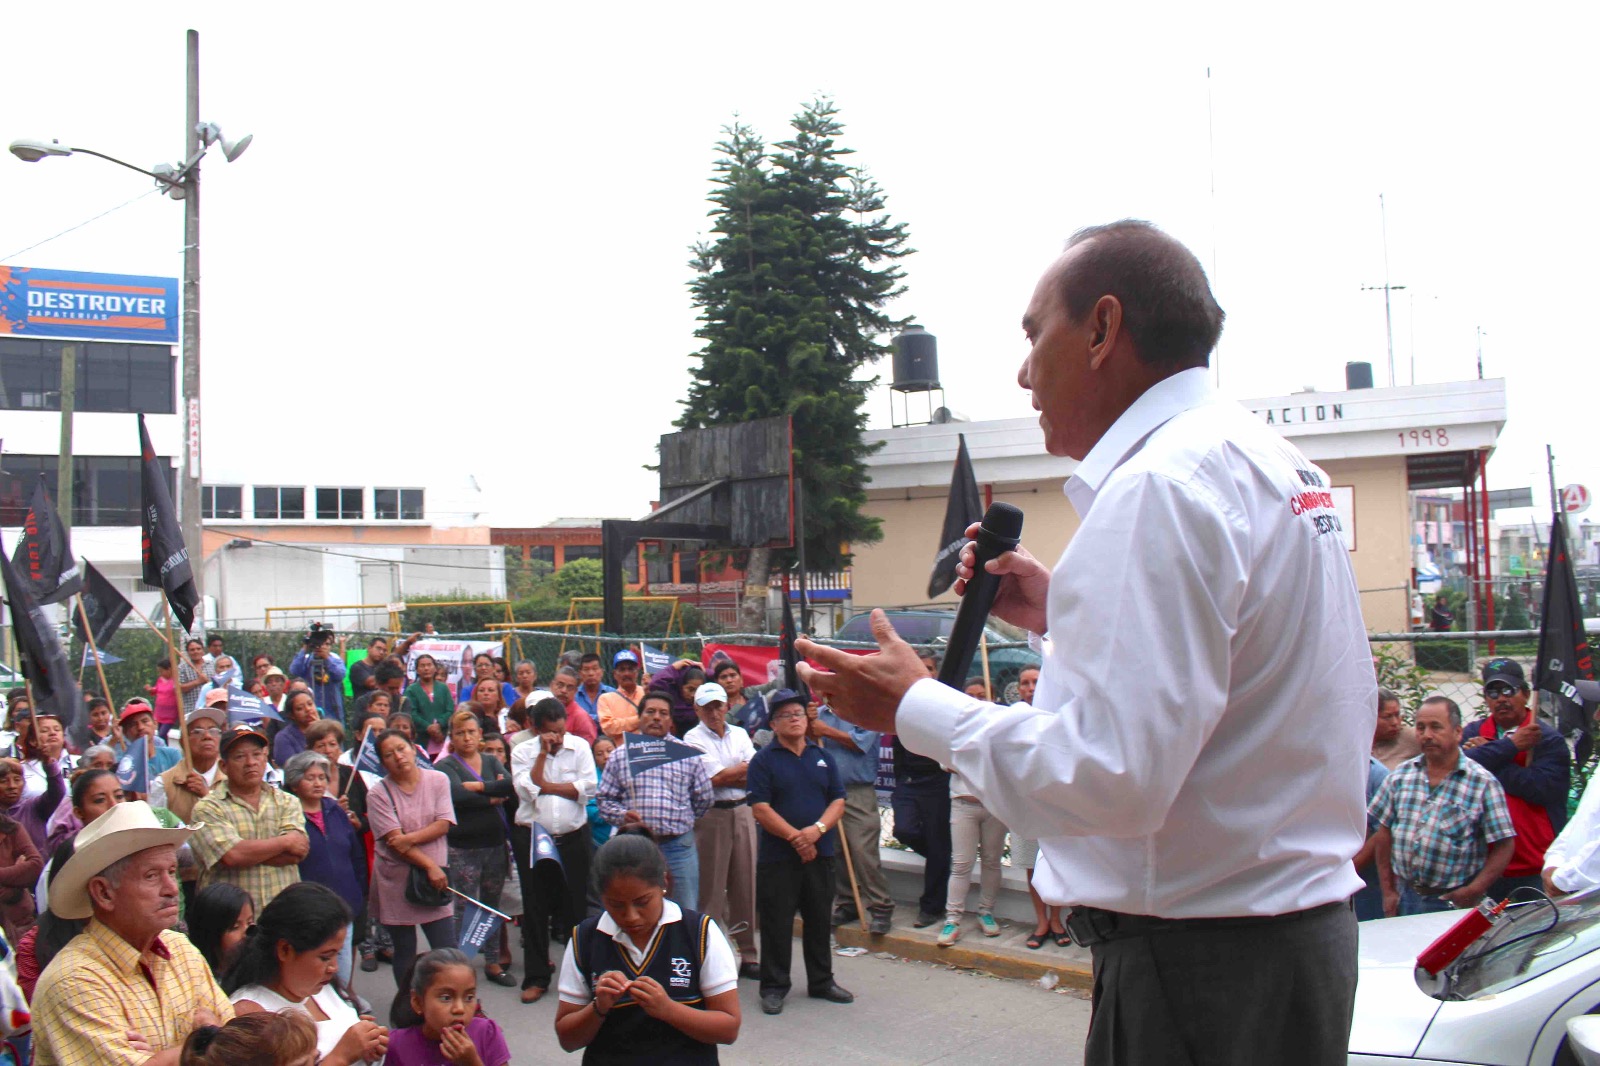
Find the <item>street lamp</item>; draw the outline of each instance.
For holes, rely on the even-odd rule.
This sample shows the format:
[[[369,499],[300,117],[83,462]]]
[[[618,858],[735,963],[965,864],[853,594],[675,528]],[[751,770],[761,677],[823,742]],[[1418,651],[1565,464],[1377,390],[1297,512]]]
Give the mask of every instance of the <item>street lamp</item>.
[[[179,487],[179,519],[198,589],[202,571],[201,518],[200,409],[199,190],[200,162],[212,145],[219,145],[227,162],[233,162],[247,149],[254,136],[225,140],[218,125],[199,120],[198,31],[187,31],[187,81],[184,161],[179,164],[157,164],[148,170],[96,151],[63,145],[58,141],[18,140],[8,145],[11,153],[24,162],[37,162],[45,158],[78,154],[94,156],[153,178],[171,199],[185,201],[184,265],[183,269],[182,394],[186,444]],[[70,469],[65,481],[57,489],[70,516]],[[64,413],[63,458],[70,453],[70,413]]]

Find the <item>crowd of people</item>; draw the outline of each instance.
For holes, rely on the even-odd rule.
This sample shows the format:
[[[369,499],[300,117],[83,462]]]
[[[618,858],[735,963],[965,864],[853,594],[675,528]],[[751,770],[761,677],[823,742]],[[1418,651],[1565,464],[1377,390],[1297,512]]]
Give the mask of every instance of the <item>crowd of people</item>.
[[[520,987],[523,1004],[557,990],[556,1032],[563,1048],[589,1048],[599,1061],[650,1061],[662,1045],[679,1048],[685,1061],[707,1061],[739,1032],[738,980],[758,981],[763,1009],[778,1014],[790,987],[791,923],[801,917],[807,994],[837,1004],[855,998],[833,979],[829,925],[853,918],[855,894],[838,854],[847,837],[874,929],[885,930],[893,907],[878,859],[877,734],[858,730],[789,689],[749,685],[733,660],[679,661],[647,677],[636,651],[568,653],[543,687],[535,664],[480,655],[454,692],[434,658],[374,637],[364,659],[347,664],[331,632],[313,632],[285,671],[269,655],[231,655],[221,639],[187,642],[177,660],[162,657],[144,694],[115,707],[96,697],[85,705],[90,745],[74,752],[57,717],[34,710],[25,688],[11,691],[0,757],[0,923],[32,1014],[32,1054],[36,1063],[448,1063],[502,1066],[510,1058],[503,1032],[477,1008],[477,980]],[[395,999],[385,1014],[355,991],[356,973],[391,966]],[[513,919],[463,951],[474,905]],[[669,758],[639,754],[634,742],[671,738]],[[266,716],[238,698],[258,696]]]
[[[1517,660],[1501,657],[1486,661],[1481,672],[1484,717],[1467,722],[1457,701],[1440,694],[1423,699],[1411,725],[1404,724],[1398,695],[1382,689],[1368,770],[1368,839],[1354,862],[1367,883],[1354,899],[1359,920],[1477,907],[1486,898],[1495,902],[1538,891],[1555,898],[1593,883],[1592,826],[1584,819],[1567,818],[1574,766],[1567,739],[1537,716],[1524,669]]]
[[[34,712],[25,690],[12,691],[0,765],[0,929],[14,954],[21,993],[31,1002],[36,1063],[447,1063],[500,1066],[510,1060],[504,1032],[477,1007],[477,980],[520,987],[523,1004],[557,990],[556,1036],[564,1049],[589,1048],[598,1061],[646,1061],[665,1046],[701,1062],[739,1034],[738,980],[756,981],[763,1012],[780,1014],[791,987],[792,924],[799,918],[807,995],[838,1004],[855,998],[834,979],[829,927],[859,921],[873,933],[889,932],[895,908],[880,861],[880,737],[789,689],[750,685],[732,659],[681,660],[647,677],[632,648],[604,663],[596,653],[570,653],[543,687],[535,664],[479,655],[471,678],[452,694],[438,663],[377,638],[348,672],[354,697],[343,699],[344,665],[333,648],[307,647],[284,674],[268,656],[236,659],[192,640],[175,674],[167,659],[146,694],[115,709],[100,698],[87,701],[90,746],[74,753],[57,718]],[[1405,725],[1396,696],[1382,691],[1368,774],[1369,838],[1355,864],[1368,883],[1355,902],[1361,919],[1477,905],[1528,888],[1555,895],[1599,881],[1586,842],[1563,835],[1572,768],[1567,742],[1535,715],[1521,664],[1501,657],[1483,666],[1484,718],[1466,724],[1452,699],[1430,696]],[[960,774],[895,745],[894,836],[927,859],[915,927],[941,923],[939,945],[961,938],[977,869],[976,930],[994,937],[1003,852],[1031,878],[1039,845],[1010,833]],[[1035,894],[1030,948],[1069,943],[1062,914]],[[356,973],[392,967],[394,999],[385,1015],[352,989]],[[514,918],[465,952],[462,931],[474,903]],[[282,718],[241,719],[236,695],[253,691]],[[141,744],[148,773],[140,792],[126,770]],[[1038,669],[1017,678],[1015,699],[1031,703]],[[969,694],[990,697],[984,678],[972,679]]]

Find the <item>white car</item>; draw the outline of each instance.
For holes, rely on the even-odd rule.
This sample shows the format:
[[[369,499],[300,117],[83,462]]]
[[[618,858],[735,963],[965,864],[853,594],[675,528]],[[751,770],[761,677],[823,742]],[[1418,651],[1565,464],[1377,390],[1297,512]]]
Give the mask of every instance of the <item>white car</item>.
[[[1600,894],[1568,897],[1555,906],[1543,901],[1508,908],[1505,917],[1436,979],[1416,969],[1416,956],[1465,914],[1459,911],[1365,922],[1360,925],[1359,978],[1348,1062],[1363,1066],[1433,1064],[1503,1064],[1507,1066],[1577,1066],[1580,1060],[1568,1043],[1567,1021],[1600,1011]]]

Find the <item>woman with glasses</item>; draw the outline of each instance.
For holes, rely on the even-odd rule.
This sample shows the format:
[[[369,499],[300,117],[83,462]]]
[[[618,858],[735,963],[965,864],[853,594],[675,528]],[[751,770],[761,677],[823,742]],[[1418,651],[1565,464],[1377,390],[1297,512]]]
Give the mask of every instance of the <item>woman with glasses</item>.
[[[439,760],[435,767],[449,778],[451,799],[458,820],[448,833],[448,863],[451,888],[494,907],[501,896],[508,873],[508,827],[504,807],[515,796],[510,773],[498,759],[481,751],[484,736],[479,719],[472,711],[459,711],[451,720],[451,753]],[[514,987],[517,980],[495,961],[486,961],[485,976],[501,986]],[[487,960],[498,959],[498,942],[482,947]],[[454,902],[458,923],[466,904],[458,895]]]
[[[308,750],[292,756],[284,766],[284,788],[300,800],[310,849],[299,865],[301,880],[321,883],[336,892],[348,906],[353,917],[362,913],[366,903],[366,855],[361,837],[338,802],[328,794],[333,764],[320,752]],[[338,952],[338,974],[346,983],[352,979],[355,932],[353,921]]]

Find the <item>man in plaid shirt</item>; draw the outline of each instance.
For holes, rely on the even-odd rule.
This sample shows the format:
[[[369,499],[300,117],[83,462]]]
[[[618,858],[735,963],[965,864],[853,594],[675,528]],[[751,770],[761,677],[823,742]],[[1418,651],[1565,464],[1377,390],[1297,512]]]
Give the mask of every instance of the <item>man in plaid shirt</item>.
[[[1376,834],[1379,878],[1387,917],[1476,906],[1505,868],[1513,852],[1515,834],[1500,782],[1461,751],[1462,717],[1457,703],[1438,695],[1425,700],[1417,713],[1415,727],[1423,754],[1400,765],[1384,781],[1368,810],[1379,826]]]
[[[625,736],[607,763],[596,793],[598,811],[606,821],[623,828],[642,823],[651,830],[668,864],[672,883],[668,897],[684,908],[697,908],[699,861],[694,832],[695,822],[711,808],[713,797],[711,781],[697,749],[687,748],[693,756],[636,772],[630,766]],[[668,693],[653,690],[645,695],[639,707],[639,732],[649,738],[670,738],[673,701]]]

